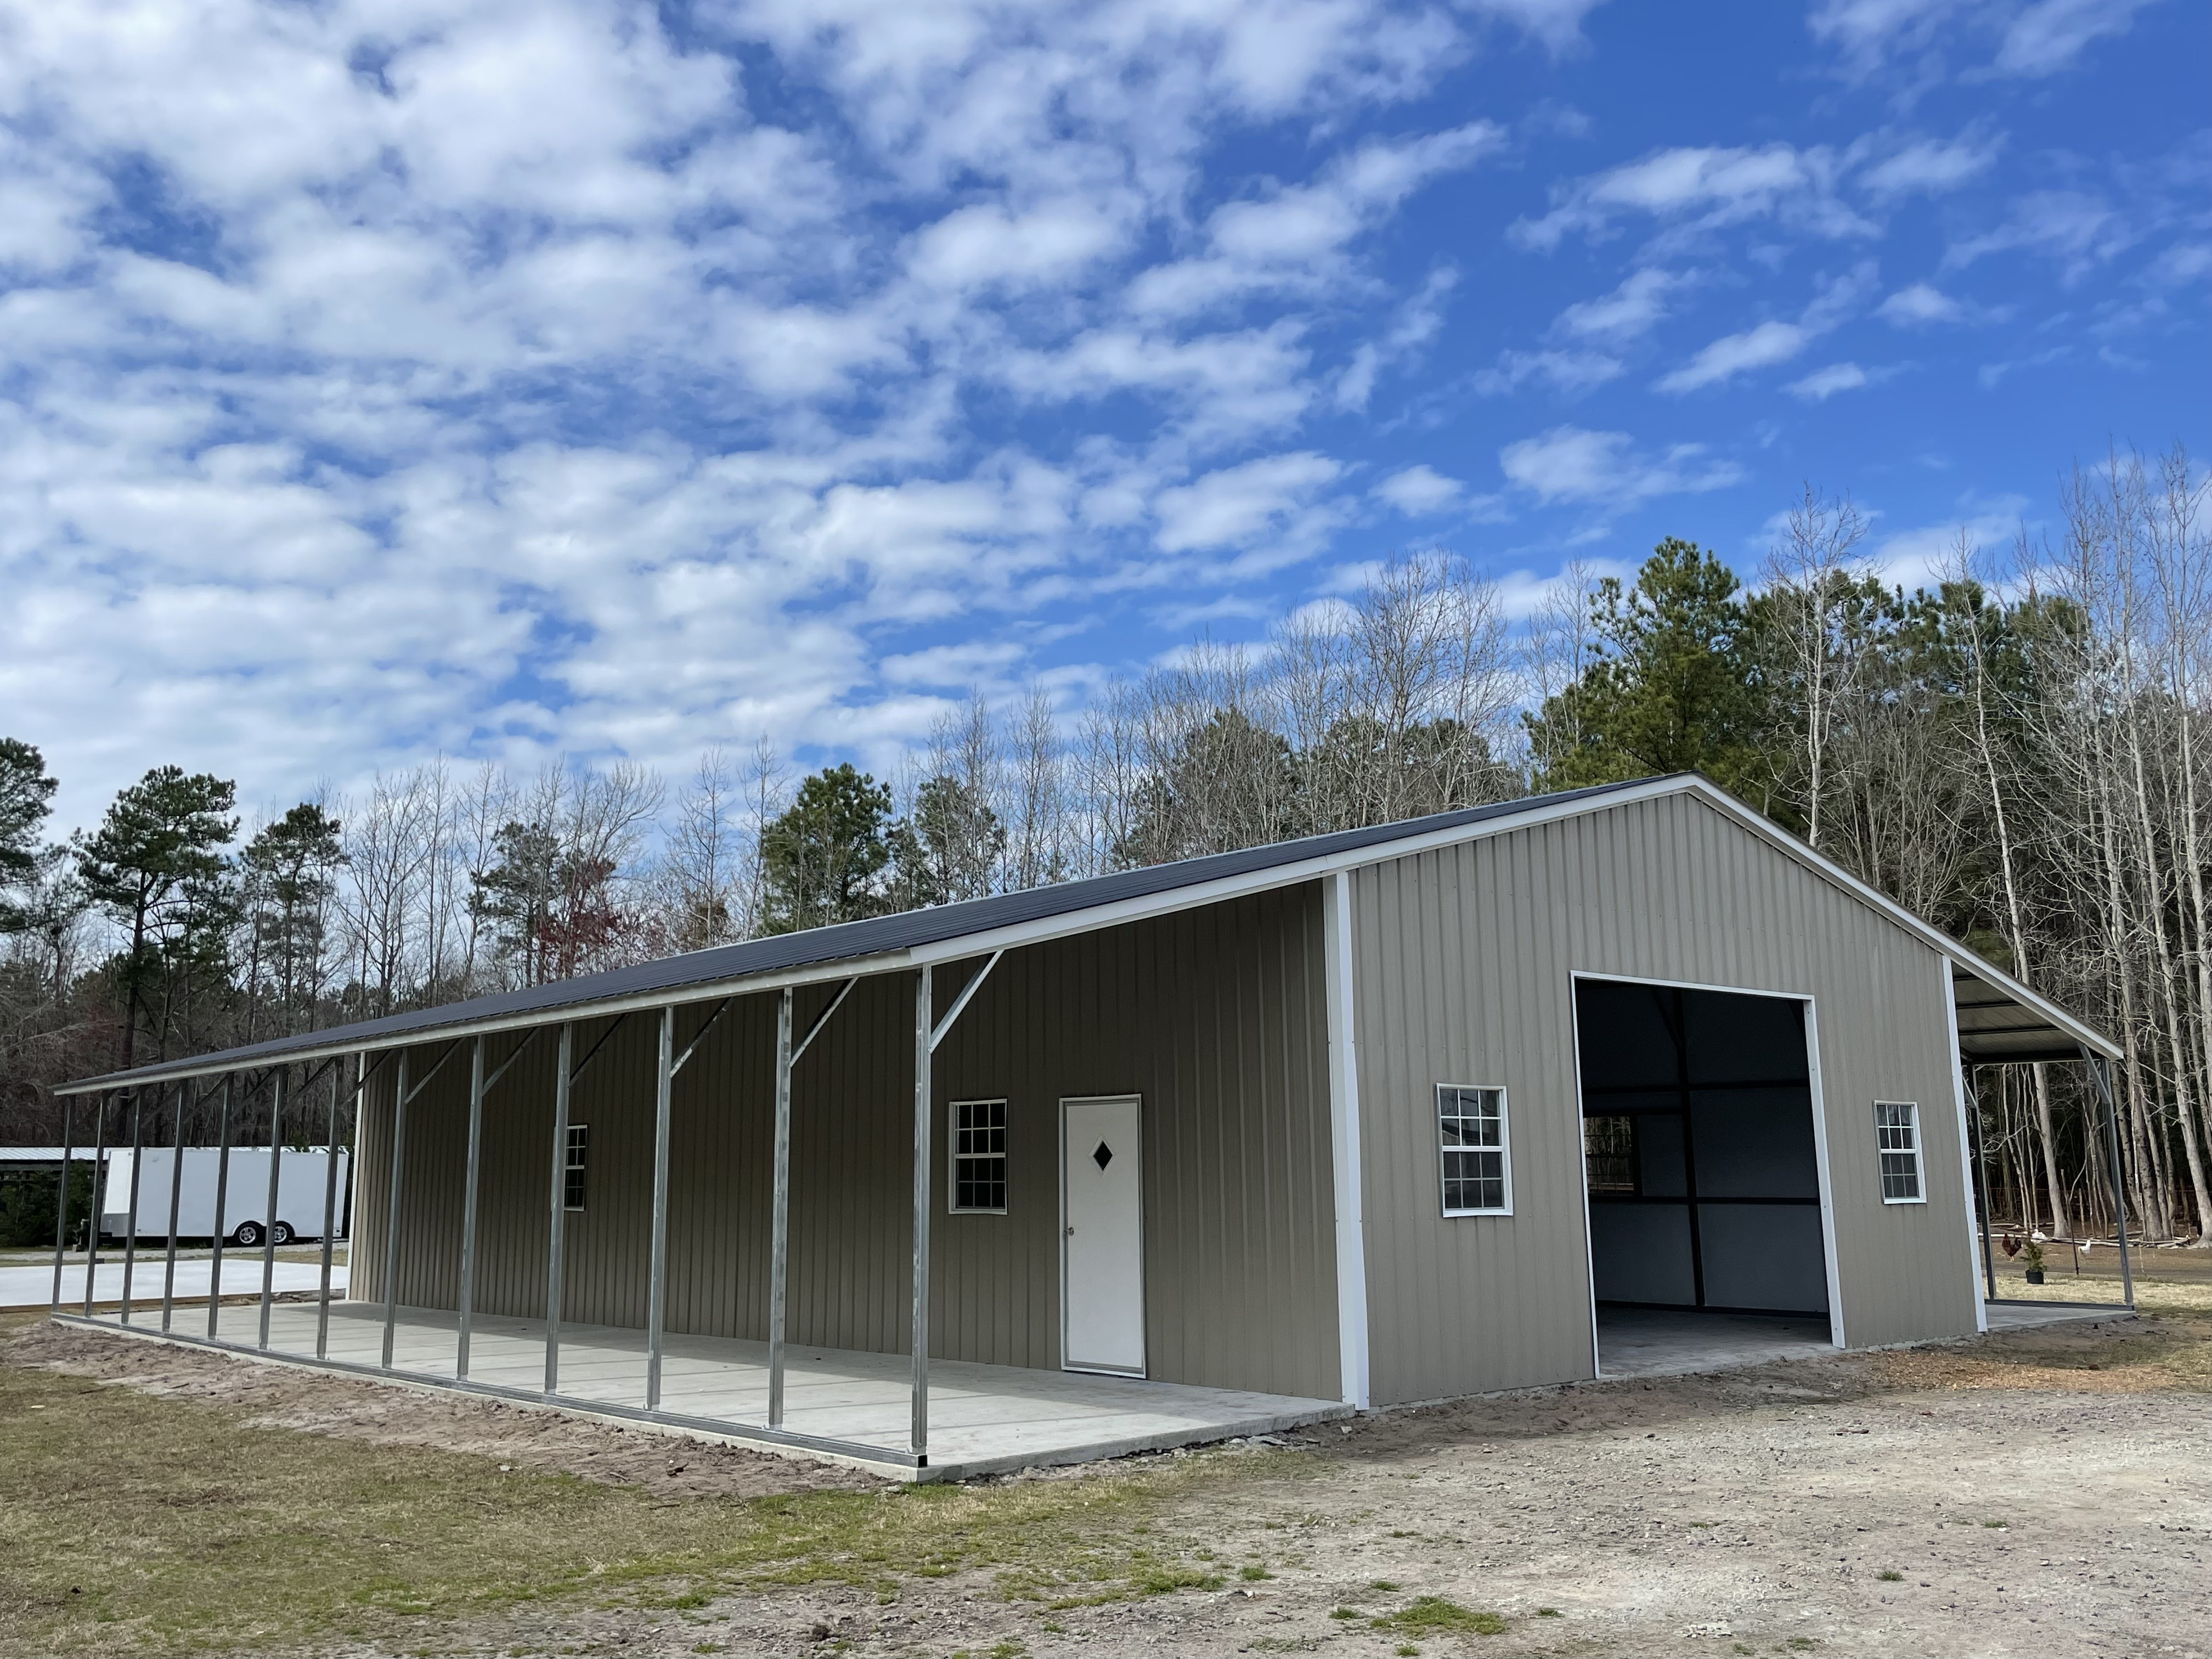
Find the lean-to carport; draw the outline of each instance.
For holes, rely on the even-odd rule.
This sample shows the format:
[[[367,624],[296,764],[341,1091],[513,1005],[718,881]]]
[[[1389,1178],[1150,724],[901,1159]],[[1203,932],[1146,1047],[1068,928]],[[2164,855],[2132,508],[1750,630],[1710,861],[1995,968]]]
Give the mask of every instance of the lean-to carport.
[[[2000,1309],[2136,1307],[2129,1241],[2124,1159],[2111,1071],[2112,1057],[2084,1029],[2014,994],[2000,977],[1954,957],[1952,994],[1960,1069],[1960,1097],[1972,1131],[1972,1182],[1985,1305]],[[2101,1126],[2093,1121],[2090,1132],[2102,1140],[2108,1182],[2112,1197],[2123,1289],[2122,1304],[2018,1302],[1998,1297],[1992,1251],[1986,1151],[1982,1142],[1976,1073],[1984,1067],[2080,1062],[2089,1076],[2091,1097],[2101,1106]]]
[[[994,948],[939,974],[933,963],[785,983],[763,993],[742,987],[647,1009],[565,1008],[576,1016],[421,1041],[325,1057],[294,1085],[280,1065],[239,1076],[160,1083],[95,1109],[102,1125],[118,1114],[141,1140],[153,1122],[180,1133],[191,1092],[223,1103],[222,1142],[249,1103],[274,1108],[278,1146],[302,1099],[313,1099],[314,1130],[338,1139],[341,1119],[374,1088],[382,1091],[376,1144],[360,1146],[365,1231],[355,1284],[370,1281],[372,1302],[331,1303],[326,1289],[308,1305],[277,1301],[270,1289],[276,1239],[265,1240],[258,1305],[210,1306],[204,1328],[168,1295],[174,1267],[164,1268],[160,1317],[152,1317],[144,1241],[128,1230],[121,1240],[126,1283],[119,1306],[100,1323],[424,1387],[451,1389],[841,1458],[890,1472],[955,1474],[1270,1431],[1343,1410],[1332,1399],[970,1363],[930,1355],[931,1060],[1002,957]],[[907,1352],[871,1352],[789,1339],[787,1291],[792,1231],[792,1076],[817,1046],[836,1041],[838,1010],[868,980],[877,1005],[905,996],[911,1006],[913,1226]],[[760,1157],[773,1170],[765,1340],[670,1328],[671,1104],[701,1046],[749,996],[773,1007],[773,1109]],[[643,1024],[651,1030],[650,1271],[641,1329],[582,1322],[563,1307],[564,1230],[574,1220],[562,1193],[571,1094],[590,1079],[647,1098],[646,1079],[606,1074],[634,1066],[640,1051],[610,1040]],[[486,1316],[478,1295],[487,1104],[524,1082],[552,1097],[535,1111],[540,1130],[545,1273],[540,1316],[518,1319],[511,1304]],[[444,1110],[465,1109],[458,1294],[437,1307],[410,1306],[399,1267],[412,1139],[439,1127],[424,1094],[444,1079]],[[343,1202],[334,1183],[326,1196],[326,1241]],[[81,1320],[94,1318],[89,1261]],[[68,1292],[57,1267],[56,1303]]]
[[[1405,843],[1406,826],[1383,827],[763,940],[82,1082],[102,1135],[182,1124],[188,1095],[240,1109],[266,1098],[275,1142],[304,1108],[333,1143],[352,1139],[362,1228],[381,1235],[353,1260],[353,1294],[375,1297],[374,1349],[357,1347],[363,1309],[318,1297],[311,1331],[265,1291],[247,1331],[215,1310],[204,1334],[166,1301],[157,1325],[128,1290],[113,1322],[137,1331],[431,1386],[495,1395],[919,1472],[945,1467],[932,1431],[933,1056],[1010,952],[1267,902],[1320,942],[1317,877]],[[825,1364],[841,1352],[868,1401],[868,1438],[827,1431],[819,1412],[793,1422],[787,1316],[793,1197],[791,1182],[793,1073],[838,1042],[848,1000],[869,986],[879,1014],[887,999],[908,998],[910,1227],[902,1434],[882,1434],[883,1342],[861,1363],[850,1346],[810,1349]],[[702,1042],[745,1004],[775,1007],[773,1109],[767,1321],[757,1354],[738,1341],[708,1359],[729,1370],[711,1417],[667,1394],[671,1105]],[[635,1387],[582,1390],[571,1375],[585,1346],[619,1370],[629,1340],[564,1329],[563,1164],[571,1092],[647,1023],[654,1034],[649,1265]],[[1258,1389],[1211,1381],[1064,1376],[1056,1359],[963,1370],[962,1393],[1001,1396],[1006,1419],[1034,1419],[1037,1399],[1059,1401],[1056,1439],[1025,1441],[1048,1457],[1233,1435],[1339,1413],[1360,1402],[1340,1389],[1333,1344],[1306,1347],[1307,1387]],[[544,1259],[541,1312],[526,1332],[501,1308],[499,1366],[486,1370],[480,1297],[480,1200],[486,1105],[551,1055],[550,1125],[538,1160]],[[410,1304],[395,1271],[414,1140],[426,1091],[468,1078],[457,1297],[432,1308]],[[1273,1222],[1328,1283],[1301,1282],[1297,1318],[1334,1334],[1343,1280],[1360,1272],[1357,1250],[1329,1265],[1352,1182],[1330,1170],[1331,1144],[1356,1150],[1357,1121],[1332,1120],[1318,971],[1300,981],[1312,1005],[1284,1015],[1317,1103],[1318,1155],[1303,1164],[1297,1202],[1322,1206],[1313,1217],[1282,1209]],[[1444,836],[1529,811],[1519,801],[1425,821],[1426,834]],[[388,1108],[374,1146],[361,1131],[362,1109],[372,1090]],[[514,1346],[540,1344],[543,1363],[526,1382],[514,1371]],[[122,1240],[128,1276],[143,1254],[135,1232]],[[1255,1186],[1247,1170],[1225,1178],[1231,1188]],[[58,1257],[54,1304],[68,1300]],[[442,1345],[451,1363],[424,1366]]]

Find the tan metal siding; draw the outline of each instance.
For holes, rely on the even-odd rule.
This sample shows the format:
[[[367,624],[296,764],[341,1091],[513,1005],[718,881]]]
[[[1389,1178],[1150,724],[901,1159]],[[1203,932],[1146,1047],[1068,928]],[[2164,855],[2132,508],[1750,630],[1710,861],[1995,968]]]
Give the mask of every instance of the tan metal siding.
[[[1154,1377],[1334,1398],[1338,1379],[1320,888],[1308,884],[1009,953],[963,1015],[933,1061],[933,1352],[943,1357],[1044,1368],[1059,1364],[1059,1103],[1063,1097],[1136,1093],[1145,1107],[1148,1359]],[[864,979],[794,1071],[791,1273],[793,1341],[885,1352],[903,1351],[909,1314],[912,975]],[[764,1335],[775,997],[763,994],[734,1003],[676,1081],[672,1099],[668,1319],[671,1330]],[[564,1304],[569,1320],[639,1326],[647,1295],[655,1016],[631,1016],[576,1085],[571,1117],[592,1127],[589,1203],[568,1221]],[[549,1031],[486,1099],[477,1306],[489,1313],[543,1313],[555,1040]],[[469,1077],[464,1050],[410,1108],[400,1287],[410,1304],[454,1305]],[[999,1097],[1009,1101],[1010,1213],[1002,1217],[945,1212],[951,1101]],[[364,1127],[355,1296],[380,1299],[390,1098],[373,1087]],[[975,963],[938,970],[940,1014]],[[800,1031],[831,993],[811,988],[797,998]],[[578,1027],[579,1058],[607,1027],[604,1019]],[[679,1049],[706,1011],[679,1016]],[[488,1047],[488,1069],[510,1052],[503,1038]],[[414,1051],[416,1077],[441,1050]]]
[[[1590,1376],[1588,1271],[1571,975],[1578,971],[1814,995],[1843,1314],[1853,1346],[1955,1334],[1974,1329],[1973,1285],[1968,1274],[1940,956],[1893,924],[1694,799],[1674,795],[1365,867],[1355,876],[1354,923],[1373,1398],[1387,1404]],[[1504,1084],[1510,1101],[1515,1213],[1510,1218],[1442,1218],[1432,1091],[1439,1082]],[[1920,1206],[1881,1204],[1871,1111],[1876,1097],[1919,1101],[1929,1201]]]

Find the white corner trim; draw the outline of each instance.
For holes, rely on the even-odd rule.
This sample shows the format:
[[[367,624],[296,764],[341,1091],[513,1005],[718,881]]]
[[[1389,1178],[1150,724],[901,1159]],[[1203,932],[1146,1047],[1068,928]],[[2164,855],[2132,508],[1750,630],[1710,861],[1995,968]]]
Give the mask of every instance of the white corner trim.
[[[1844,1313],[1844,1285],[1840,1273],[1836,1205],[1832,1179],[1832,1153],[1817,1024],[1817,1001],[1808,995],[1802,1001],[1822,1227],[1824,1255],[1828,1283],[1832,1346],[1841,1350],[1848,1346]]]
[[[1351,877],[1341,869],[1328,876],[1323,911],[1329,1094],[1341,1400],[1362,1411],[1370,1403],[1368,1305],[1364,1247],[1362,1141],[1357,1051]]]
[[[1569,971],[1567,1000],[1572,1056],[1574,1134],[1582,1179],[1578,1182],[1585,1245],[1582,1264],[1586,1270],[1589,1303],[1591,1378],[1603,1377],[1595,1277],[1595,1246],[1589,1188],[1585,1119],[1586,1102],[1582,1075],[1578,986],[1586,975],[1578,970]]]
[[[1961,1178],[1966,1228],[1967,1278],[1978,1334],[1986,1334],[1989,1328],[1982,1269],[1972,1147],[1974,1144],[1968,1129],[1966,1089],[1960,1052],[1954,981],[1951,961],[1947,957],[1937,964],[1942,981],[1958,1139],[1958,1164]],[[1924,1165],[1926,1161],[1923,1135],[1923,1191],[1926,1185]]]

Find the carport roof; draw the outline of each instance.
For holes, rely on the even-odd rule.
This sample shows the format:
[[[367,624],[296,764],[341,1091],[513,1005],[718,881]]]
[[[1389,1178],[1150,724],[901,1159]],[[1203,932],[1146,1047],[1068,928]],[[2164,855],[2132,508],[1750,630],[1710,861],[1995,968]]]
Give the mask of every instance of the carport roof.
[[[2007,988],[2005,978],[1985,964],[1954,957],[1952,968],[1960,1054],[1970,1065],[2080,1060],[2081,1040],[2072,1033],[2074,1023],[2053,1017],[2040,998],[2023,997]]]
[[[2066,1054],[2037,1053],[2004,1058],[2079,1058],[2076,1042],[2117,1056],[2107,1041],[1696,774],[1684,774],[1558,793],[1116,872],[1102,877],[746,941],[557,981],[82,1079],[56,1091],[76,1094],[535,1025],[553,1016],[587,1017],[978,956],[994,950],[1212,902],[1536,822],[1680,792],[1695,793],[1813,870],[1870,903],[1948,957],[1960,975],[2046,1024],[2051,1038],[2070,1045]],[[1962,1048],[1966,1041],[1966,1005],[1960,1003]]]

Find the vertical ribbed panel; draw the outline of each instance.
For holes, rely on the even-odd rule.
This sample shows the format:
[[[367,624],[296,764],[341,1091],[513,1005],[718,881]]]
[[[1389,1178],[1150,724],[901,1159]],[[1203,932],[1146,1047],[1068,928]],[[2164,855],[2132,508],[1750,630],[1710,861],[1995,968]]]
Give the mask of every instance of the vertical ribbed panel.
[[[1589,1279],[1571,976],[1577,971],[1813,995],[1817,1021],[1841,1312],[1853,1346],[1972,1333],[1974,1326],[1940,956],[1877,913],[1695,799],[1677,794],[1368,866],[1355,877],[1354,918],[1373,1396],[1380,1404],[1558,1382],[1590,1375]],[[1504,1084],[1510,1100],[1514,1215],[1442,1218],[1433,1090],[1442,1083]],[[1875,1098],[1920,1102],[1929,1203],[1881,1204],[1871,1107]]]
[[[1319,888],[1309,884],[1009,952],[937,1054],[932,1346],[941,1357],[1043,1368],[1060,1364],[1059,1101],[1066,1097],[1135,1093],[1145,1103],[1147,1340],[1152,1376],[1166,1380],[1334,1397],[1338,1373]],[[912,975],[864,978],[794,1070],[790,1283],[792,1343],[888,1352],[906,1348],[910,1266]],[[765,1336],[775,996],[734,1002],[676,1080],[672,1101],[668,1309],[670,1331]],[[631,1015],[577,1084],[571,1117],[591,1127],[588,1204],[567,1219],[566,1318],[635,1327],[644,1320],[649,1241],[655,1020]],[[550,1030],[486,1098],[477,1305],[485,1314],[543,1313],[555,1042]],[[469,1073],[462,1053],[410,1107],[400,1292],[410,1305],[454,1305]],[[1008,1100],[1009,1214],[951,1215],[945,1208],[952,1099]],[[378,1300],[390,1095],[374,1085],[366,1115],[353,1296]],[[795,1025],[803,1032],[835,987],[800,990]],[[979,963],[939,969],[940,1012]],[[712,1004],[679,1012],[677,1046],[684,1046]],[[601,1018],[579,1024],[579,1057],[608,1029]],[[498,1066],[516,1038],[492,1039],[487,1069]],[[415,1077],[443,1049],[412,1050]]]

